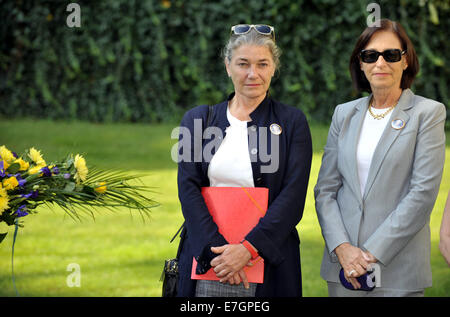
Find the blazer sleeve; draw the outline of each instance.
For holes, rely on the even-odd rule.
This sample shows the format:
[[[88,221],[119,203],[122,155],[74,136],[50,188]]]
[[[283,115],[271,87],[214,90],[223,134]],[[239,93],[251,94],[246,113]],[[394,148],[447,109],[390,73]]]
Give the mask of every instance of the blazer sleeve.
[[[197,274],[204,274],[211,267],[210,262],[216,255],[209,249],[213,246],[220,246],[228,243],[224,237],[219,233],[218,228],[208,210],[201,192],[201,187],[210,185],[207,177],[202,170],[202,162],[196,162],[195,158],[195,151],[201,151],[201,141],[194,142],[195,137],[202,137],[198,135],[194,135],[194,119],[201,119],[204,127],[206,120],[206,105],[204,113],[197,114],[192,110],[199,110],[195,108],[186,113],[181,122],[180,126],[179,147],[178,154],[183,151],[188,151],[189,155],[182,154],[187,159],[181,160],[178,164],[178,194],[181,205],[190,246],[198,263],[197,270]]]
[[[426,104],[428,110],[424,115],[417,134],[415,155],[414,157],[408,194],[404,197],[393,211],[363,245],[369,251],[383,264],[387,265],[404,246],[413,238],[415,234],[425,226],[428,221],[438,193],[443,171],[445,152],[445,136],[444,127],[446,115],[445,105],[436,103],[434,104]]]
[[[334,249],[341,244],[345,242],[351,242],[344,225],[339,206],[337,202],[337,194],[342,184],[342,177],[338,168],[338,141],[341,125],[339,115],[340,106],[337,106],[333,115],[323,156],[317,182],[314,190],[316,211],[326,245],[333,262],[337,261],[337,257],[334,253]]]
[[[269,263],[273,265],[277,265],[282,262],[284,258],[280,252],[281,247],[285,242],[288,236],[299,222],[302,216],[307,190],[312,157],[312,145],[310,131],[306,118],[303,113],[299,112],[299,115],[293,121],[291,140],[289,151],[284,157],[279,157],[285,162],[287,167],[285,172],[281,191],[268,207],[266,214],[248,234],[245,238],[256,247],[260,255]]]

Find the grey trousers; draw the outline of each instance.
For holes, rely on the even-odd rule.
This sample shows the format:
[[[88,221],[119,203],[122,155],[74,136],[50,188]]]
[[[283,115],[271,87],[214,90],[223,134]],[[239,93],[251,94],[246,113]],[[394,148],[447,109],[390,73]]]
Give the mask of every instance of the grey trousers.
[[[382,288],[376,288],[371,291],[355,291],[349,290],[344,287],[339,283],[332,282],[328,282],[328,291],[329,297],[424,297],[424,290],[405,290]]]
[[[223,284],[218,281],[198,280],[196,284],[196,289],[195,296],[198,297],[255,297],[257,283],[250,283],[250,288],[246,290],[242,282],[238,285]]]

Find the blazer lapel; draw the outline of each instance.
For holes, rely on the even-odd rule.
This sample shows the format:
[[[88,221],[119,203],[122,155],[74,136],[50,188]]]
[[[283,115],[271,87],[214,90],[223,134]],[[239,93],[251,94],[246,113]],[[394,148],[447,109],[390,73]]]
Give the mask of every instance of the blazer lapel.
[[[357,167],[357,147],[360,133],[364,119],[366,114],[366,110],[371,96],[362,99],[355,107],[355,113],[348,125],[349,135],[349,143],[344,147],[348,149],[348,154],[347,167],[350,172],[351,178],[351,183],[352,189],[358,199],[359,202],[362,202],[362,198]]]
[[[393,121],[398,120],[402,120],[405,127],[409,119],[409,116],[406,111],[408,109],[412,107],[412,99],[414,95],[410,89],[406,89],[402,94],[397,105],[392,114],[389,121],[386,126],[377,145],[373,155],[365,188],[363,198],[365,199],[372,186],[387,153],[396,139],[404,128],[396,129],[392,126]]]

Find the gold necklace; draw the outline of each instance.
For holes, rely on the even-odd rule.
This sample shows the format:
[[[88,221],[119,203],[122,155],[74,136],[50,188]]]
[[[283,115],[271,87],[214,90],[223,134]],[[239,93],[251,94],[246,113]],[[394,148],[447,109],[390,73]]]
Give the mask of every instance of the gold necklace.
[[[379,114],[374,114],[371,109],[373,104],[373,98],[372,98],[368,109],[370,114],[373,118],[377,120],[381,120],[382,119],[394,109],[398,102],[398,101],[390,107],[383,113]]]

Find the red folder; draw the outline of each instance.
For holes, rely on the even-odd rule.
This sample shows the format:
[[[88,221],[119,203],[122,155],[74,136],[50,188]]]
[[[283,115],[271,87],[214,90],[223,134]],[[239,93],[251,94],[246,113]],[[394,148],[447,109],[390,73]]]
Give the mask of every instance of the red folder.
[[[202,187],[202,194],[209,211],[220,232],[230,244],[240,243],[245,237],[257,224],[260,218],[264,216],[268,206],[268,189],[260,187]],[[263,258],[259,257],[253,261],[254,265],[250,266],[244,268],[249,282],[254,283],[263,283],[264,273],[264,263]],[[212,280],[221,280],[216,275],[212,268],[206,273],[201,275],[195,274],[197,263],[194,258],[191,275],[191,279]]]

